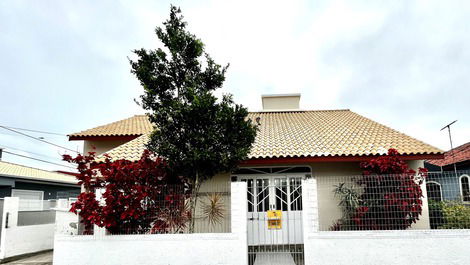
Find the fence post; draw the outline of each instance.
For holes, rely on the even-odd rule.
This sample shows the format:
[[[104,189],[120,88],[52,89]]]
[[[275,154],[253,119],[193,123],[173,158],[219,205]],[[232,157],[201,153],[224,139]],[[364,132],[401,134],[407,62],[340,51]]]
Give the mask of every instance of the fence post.
[[[54,209],[56,213],[55,226],[55,235],[78,235],[78,228],[80,224],[79,220],[79,216],[74,213],[70,212],[70,204],[68,199],[58,199],[56,207]]]
[[[314,264],[314,258],[311,254],[311,246],[309,236],[319,231],[319,219],[317,191],[317,180],[315,176],[311,178],[302,180],[302,192],[303,218],[302,222],[303,226],[304,250],[304,254],[305,264]]]
[[[107,233],[107,231],[105,227],[100,227],[96,225],[94,225],[93,228],[93,235],[96,237],[102,237],[106,235]],[[104,199],[102,196],[102,195],[105,191],[104,187],[99,189],[96,189],[95,192],[96,200],[103,206],[106,204]]]
[[[3,219],[2,224],[2,228],[9,228],[16,227],[17,225],[18,220],[19,202],[19,198],[17,197],[6,197],[4,198]]]
[[[244,182],[232,182],[231,185],[231,233],[236,234],[240,238],[240,242],[244,242],[239,246],[241,254],[242,252],[245,258],[243,259],[245,263],[240,265],[248,265],[248,253],[247,230],[247,184]]]
[[[70,209],[69,200],[67,199],[58,199],[55,208],[63,210],[67,210]]]
[[[313,178],[306,179],[302,181],[302,203],[304,206],[303,212],[303,216],[304,234],[309,234],[313,232],[319,232],[319,216],[318,209],[317,186],[317,182],[316,177],[311,177]]]
[[[7,228],[16,227],[17,225],[18,219],[19,201],[19,197],[5,197],[4,200],[3,208],[1,225],[0,248],[0,259],[5,258],[6,242],[6,234]]]

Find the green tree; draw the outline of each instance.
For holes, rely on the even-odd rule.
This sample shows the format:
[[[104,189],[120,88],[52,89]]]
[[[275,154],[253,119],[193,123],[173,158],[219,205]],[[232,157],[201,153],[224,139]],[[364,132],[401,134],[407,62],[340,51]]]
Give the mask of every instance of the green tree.
[[[256,126],[247,118],[248,112],[246,108],[241,105],[235,104],[230,94],[225,95],[219,100],[214,94],[215,90],[222,87],[228,65],[223,67],[215,62],[205,51],[203,42],[194,35],[188,32],[179,8],[172,6],[169,19],[163,23],[163,27],[156,27],[156,35],[165,47],[154,50],[139,49],[134,51],[138,59],[130,62],[134,73],[144,88],[144,93],[141,97],[142,104],[155,128],[147,145],[148,149],[167,159],[173,173],[187,178],[192,181],[195,196],[202,182],[212,177],[219,172],[228,172],[235,168],[241,160],[246,158],[256,135]],[[193,209],[197,202],[192,202]]]

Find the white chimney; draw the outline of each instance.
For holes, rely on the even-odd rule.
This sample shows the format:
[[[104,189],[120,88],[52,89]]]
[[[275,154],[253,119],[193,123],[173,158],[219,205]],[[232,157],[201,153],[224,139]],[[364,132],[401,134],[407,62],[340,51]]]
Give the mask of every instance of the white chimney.
[[[301,94],[299,93],[295,93],[297,94],[276,94],[262,95],[262,103],[263,111],[289,111],[300,110],[299,105]]]

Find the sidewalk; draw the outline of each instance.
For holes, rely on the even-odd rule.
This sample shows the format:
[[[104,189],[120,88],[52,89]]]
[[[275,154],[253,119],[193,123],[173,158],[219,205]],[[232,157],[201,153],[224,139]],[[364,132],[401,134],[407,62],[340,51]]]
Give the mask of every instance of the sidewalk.
[[[48,251],[31,256],[23,258],[18,260],[12,261],[3,264],[27,265],[52,265],[53,256],[53,252],[52,251]]]

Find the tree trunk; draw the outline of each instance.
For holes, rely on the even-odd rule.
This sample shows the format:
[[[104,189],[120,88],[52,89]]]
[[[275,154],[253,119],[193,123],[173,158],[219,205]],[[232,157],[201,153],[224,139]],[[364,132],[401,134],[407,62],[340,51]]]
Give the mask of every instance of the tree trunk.
[[[189,230],[190,233],[194,233],[194,230],[196,215],[198,195],[200,187],[199,176],[198,172],[196,172],[196,176],[190,200],[191,214],[191,219],[190,223]]]

